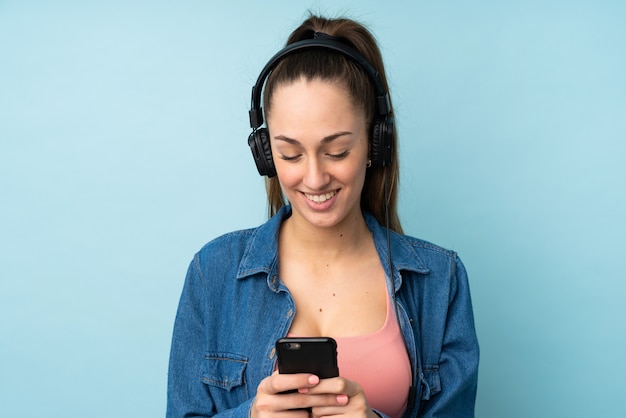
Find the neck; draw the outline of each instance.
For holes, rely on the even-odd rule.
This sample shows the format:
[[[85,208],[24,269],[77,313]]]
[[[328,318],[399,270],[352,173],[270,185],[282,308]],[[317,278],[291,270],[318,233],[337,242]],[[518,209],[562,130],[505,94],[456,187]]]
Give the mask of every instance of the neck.
[[[341,254],[346,255],[351,252],[360,250],[364,244],[369,242],[370,232],[366,224],[362,213],[359,211],[358,213],[350,216],[339,224],[331,227],[318,227],[307,222],[294,215],[283,222],[280,235],[281,244],[288,245],[293,249],[299,248],[305,250],[308,254],[313,255],[336,256]]]

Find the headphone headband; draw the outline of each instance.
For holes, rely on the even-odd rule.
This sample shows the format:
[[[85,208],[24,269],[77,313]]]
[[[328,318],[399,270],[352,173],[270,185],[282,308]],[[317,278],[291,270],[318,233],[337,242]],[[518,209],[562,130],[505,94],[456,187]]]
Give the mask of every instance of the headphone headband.
[[[251,108],[249,115],[251,128],[254,130],[258,128],[262,125],[264,120],[261,105],[261,98],[264,84],[267,77],[283,58],[294,53],[304,49],[311,49],[315,48],[332,50],[340,53],[349,58],[362,68],[370,79],[376,91],[376,99],[378,112],[380,116],[388,116],[390,113],[390,104],[388,92],[386,91],[378,73],[368,61],[357,51],[353,48],[341,42],[337,38],[322,34],[316,34],[316,38],[299,41],[289,45],[274,55],[264,67],[252,89]]]

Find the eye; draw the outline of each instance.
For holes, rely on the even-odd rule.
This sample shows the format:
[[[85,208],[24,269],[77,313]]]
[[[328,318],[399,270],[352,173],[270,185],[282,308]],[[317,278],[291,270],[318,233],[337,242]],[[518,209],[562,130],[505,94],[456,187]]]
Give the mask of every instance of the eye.
[[[349,150],[347,150],[338,154],[327,154],[329,158],[337,160],[339,160],[343,159],[349,155]]]
[[[296,161],[301,157],[300,153],[299,155],[291,156],[284,155],[280,155],[280,158],[285,161]]]

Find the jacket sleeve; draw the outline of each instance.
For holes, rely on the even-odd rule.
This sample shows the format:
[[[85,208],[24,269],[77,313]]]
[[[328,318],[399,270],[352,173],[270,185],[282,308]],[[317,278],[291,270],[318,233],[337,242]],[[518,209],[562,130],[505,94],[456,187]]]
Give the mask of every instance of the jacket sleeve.
[[[174,325],[169,364],[167,394],[166,418],[211,417],[219,417],[248,418],[253,399],[248,400],[234,408],[223,411],[218,414],[215,402],[201,377],[202,362],[205,354],[203,341],[207,338],[204,323],[208,310],[206,285],[198,264],[198,256],[196,256],[189,267],[179,303]]]
[[[479,356],[479,348],[476,334],[468,280],[466,271],[462,262],[455,253],[452,263],[447,314],[439,363],[439,373],[441,392],[422,402],[422,410],[420,416],[427,418],[434,418],[453,417],[457,418],[474,417],[475,402],[477,387]]]

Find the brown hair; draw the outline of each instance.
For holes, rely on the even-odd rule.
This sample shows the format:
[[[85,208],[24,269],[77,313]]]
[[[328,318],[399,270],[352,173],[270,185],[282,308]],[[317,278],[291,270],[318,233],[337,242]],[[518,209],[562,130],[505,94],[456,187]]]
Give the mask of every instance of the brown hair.
[[[266,115],[270,112],[272,96],[278,85],[294,82],[302,77],[308,80],[317,79],[333,81],[345,86],[355,105],[363,109],[368,124],[372,125],[376,109],[376,97],[373,85],[366,73],[355,63],[341,54],[332,51],[315,49],[307,49],[284,58],[274,69],[266,82],[263,103]],[[388,87],[381,53],[373,36],[368,29],[356,21],[345,18],[329,19],[312,15],[289,35],[287,45],[306,39],[312,39],[315,32],[320,32],[337,38],[356,49],[378,72],[384,87],[388,92]],[[394,130],[392,145],[392,162],[388,167],[374,166],[368,168],[361,196],[361,207],[374,215],[378,222],[383,225],[387,224],[385,217],[385,182],[388,181],[387,203],[389,229],[402,232],[401,226],[397,212],[397,193],[399,174],[399,168],[397,154],[397,137]],[[266,178],[269,216],[273,216],[286,203],[277,177]],[[393,107],[390,103],[391,116],[393,117]]]

